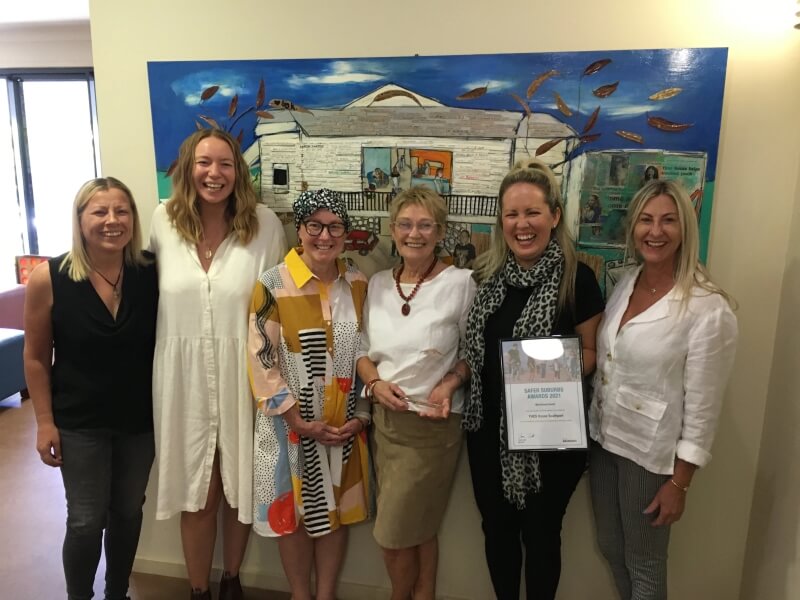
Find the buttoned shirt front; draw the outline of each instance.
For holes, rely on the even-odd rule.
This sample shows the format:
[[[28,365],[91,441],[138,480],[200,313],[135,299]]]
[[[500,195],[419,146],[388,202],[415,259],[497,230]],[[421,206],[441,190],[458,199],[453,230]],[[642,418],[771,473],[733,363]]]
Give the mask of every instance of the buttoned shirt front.
[[[710,451],[719,417],[724,390],[734,359],[738,324],[726,299],[696,286],[684,307],[681,293],[674,289],[647,309],[619,327],[640,269],[635,269],[619,282],[610,299],[597,336],[597,369],[594,382],[594,395],[590,413],[590,435],[607,450],[631,460],[653,473],[672,474],[676,457],[701,467],[711,461]]]

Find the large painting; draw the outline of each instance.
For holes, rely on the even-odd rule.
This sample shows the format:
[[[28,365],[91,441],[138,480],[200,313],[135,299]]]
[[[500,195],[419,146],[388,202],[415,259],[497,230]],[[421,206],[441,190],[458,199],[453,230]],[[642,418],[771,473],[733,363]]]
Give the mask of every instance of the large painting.
[[[238,138],[261,198],[290,224],[291,203],[302,190],[326,187],[343,194],[355,223],[347,241],[347,249],[367,273],[389,266],[396,258],[389,234],[388,204],[399,191],[418,184],[436,190],[447,202],[450,218],[440,254],[465,268],[489,245],[497,208],[497,191],[503,175],[518,160],[536,156],[551,166],[561,179],[566,201],[566,217],[572,227],[579,250],[604,282],[609,277],[605,264],[617,268],[622,262],[621,234],[630,198],[645,180],[666,177],[680,179],[692,196],[701,228],[702,254],[705,258],[713,194],[728,49],[708,48],[419,57],[230,61],[150,62],[148,68],[159,194],[163,201],[171,195],[169,173],[181,141],[198,127],[219,127]]]

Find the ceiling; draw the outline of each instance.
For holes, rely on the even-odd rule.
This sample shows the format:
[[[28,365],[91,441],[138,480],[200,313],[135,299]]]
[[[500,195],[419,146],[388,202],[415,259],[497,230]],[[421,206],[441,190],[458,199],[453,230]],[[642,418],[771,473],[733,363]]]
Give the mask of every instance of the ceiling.
[[[23,23],[38,23],[76,21],[89,21],[89,0],[31,0],[27,2],[4,2],[0,17],[0,24]]]

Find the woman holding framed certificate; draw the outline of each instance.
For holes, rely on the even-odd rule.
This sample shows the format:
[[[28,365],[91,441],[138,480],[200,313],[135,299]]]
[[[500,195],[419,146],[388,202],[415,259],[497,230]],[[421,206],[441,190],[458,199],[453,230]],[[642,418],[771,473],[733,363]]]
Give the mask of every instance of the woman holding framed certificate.
[[[598,367],[590,418],[590,434],[592,438],[590,481],[599,545],[610,566],[622,599],[665,599],[667,595],[666,564],[670,525],[680,519],[694,471],[708,463],[725,385],[734,360],[738,327],[729,296],[712,281],[698,259],[699,237],[697,221],[688,194],[675,181],[657,180],[647,183],[631,200],[627,230],[627,251],[641,265],[622,277],[615,287],[598,334]]]
[[[397,195],[390,208],[392,238],[403,260],[396,269],[379,272],[369,282],[358,371],[374,404],[373,443],[378,489],[374,537],[383,550],[384,560],[392,584],[392,600],[434,599],[438,556],[437,535],[447,504],[462,441],[461,424],[463,393],[460,389],[470,375],[461,357],[466,316],[476,288],[471,271],[445,264],[436,257],[435,247],[444,237],[447,215],[444,200],[430,188],[414,187]]]
[[[467,361],[473,375],[465,408],[463,426],[467,431],[468,452],[475,497],[482,519],[486,556],[493,587],[498,598],[518,600],[524,543],[527,598],[554,599],[560,576],[561,523],[568,503],[586,465],[586,450],[559,450],[546,452],[509,451],[503,397],[504,385],[499,341],[504,339],[579,334],[585,375],[595,368],[595,333],[603,311],[602,295],[591,267],[577,261],[573,242],[564,223],[560,188],[550,168],[535,160],[518,163],[504,178],[500,187],[496,229],[490,249],[476,260],[479,287],[469,314],[467,330]]]

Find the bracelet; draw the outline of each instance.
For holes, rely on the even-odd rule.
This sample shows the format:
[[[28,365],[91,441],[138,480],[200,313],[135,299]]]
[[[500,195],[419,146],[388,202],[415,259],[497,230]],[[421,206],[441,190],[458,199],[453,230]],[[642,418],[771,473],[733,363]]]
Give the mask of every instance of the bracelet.
[[[457,371],[453,369],[453,370],[448,371],[445,375],[447,375],[451,374],[458,378],[459,382],[459,387],[463,386],[466,381],[466,379],[462,374]]]
[[[372,401],[374,401],[373,389],[376,384],[382,380],[379,378],[375,378],[371,380],[366,384],[366,397]]]
[[[689,486],[684,487],[676,483],[674,479],[670,478],[669,480],[673,486],[674,486],[685,493],[689,491]]]

